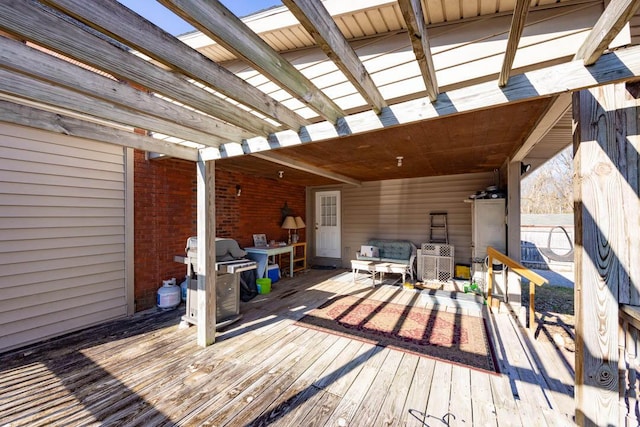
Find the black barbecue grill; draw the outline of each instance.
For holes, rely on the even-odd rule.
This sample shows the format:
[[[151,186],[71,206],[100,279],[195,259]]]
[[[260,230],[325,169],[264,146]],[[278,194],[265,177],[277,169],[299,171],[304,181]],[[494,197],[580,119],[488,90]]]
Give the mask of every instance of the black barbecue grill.
[[[239,307],[240,297],[240,276],[243,272],[257,269],[257,262],[244,258],[246,252],[242,250],[234,239],[216,238],[216,262],[215,266],[216,274],[216,328],[221,328],[241,318]],[[175,256],[174,260],[187,265],[187,289],[186,312],[182,319],[189,324],[197,324],[197,278],[195,274],[197,270],[197,236],[187,238],[187,243],[185,248],[186,256]]]

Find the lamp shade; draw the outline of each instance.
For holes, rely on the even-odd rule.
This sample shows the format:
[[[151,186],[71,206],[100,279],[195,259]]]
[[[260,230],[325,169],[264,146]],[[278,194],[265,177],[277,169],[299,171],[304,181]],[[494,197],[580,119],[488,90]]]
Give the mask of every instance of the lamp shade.
[[[298,217],[295,217],[296,229],[298,229],[305,228],[306,226],[304,222],[300,216],[296,216]]]
[[[296,229],[296,224],[295,220],[293,216],[287,216],[284,221],[281,227],[281,228],[290,230],[292,229]]]

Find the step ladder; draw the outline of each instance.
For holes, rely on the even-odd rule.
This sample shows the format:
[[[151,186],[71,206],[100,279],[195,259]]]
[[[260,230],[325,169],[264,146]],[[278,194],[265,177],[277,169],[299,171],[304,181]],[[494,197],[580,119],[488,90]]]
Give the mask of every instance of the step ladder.
[[[449,243],[448,239],[447,216],[447,212],[430,212],[430,224],[429,243],[442,243],[447,244]]]

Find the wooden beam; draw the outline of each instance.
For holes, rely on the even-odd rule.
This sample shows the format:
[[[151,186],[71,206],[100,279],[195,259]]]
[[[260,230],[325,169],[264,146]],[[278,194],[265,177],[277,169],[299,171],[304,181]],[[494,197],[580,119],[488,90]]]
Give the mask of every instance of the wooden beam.
[[[316,0],[283,0],[284,4],[298,20],[325,53],[337,66],[371,106],[376,113],[380,113],[387,104],[368,72],[351,46],[348,42],[327,10],[322,3]]]
[[[238,18],[218,1],[198,2],[187,0],[158,0],[164,5],[210,37],[235,54],[249,63],[259,71],[280,85],[285,90],[330,122],[334,123],[345,114],[338,106],[290,63],[263,40]]]
[[[215,236],[215,162],[198,159],[197,166],[197,234],[198,243],[197,260],[197,344],[203,348],[215,342],[216,323],[216,272],[215,267],[216,259]]]
[[[520,210],[521,204],[521,162],[507,162],[507,166],[507,256],[511,259],[519,263],[521,262],[521,214]],[[522,325],[526,326],[526,315],[521,304],[522,300],[521,276],[511,270],[507,270],[506,287],[506,302]]]
[[[207,85],[219,92],[276,120],[295,130],[309,122],[281,104],[271,97],[185,44],[160,28],[114,0],[104,0],[97,2],[88,2],[84,0],[44,0],[43,2],[72,16],[89,26],[106,33],[117,40],[134,48],[165,65]]]
[[[567,112],[571,105],[571,93],[564,93],[553,98],[553,100],[547,108],[544,114],[538,120],[535,126],[512,158],[512,161],[522,162],[540,140],[546,135]]]
[[[573,60],[583,59],[585,65],[591,65],[600,57],[611,42],[636,12],[640,4],[638,0],[611,1],[607,8],[596,23],[586,39],[576,52]],[[514,157],[513,161],[522,161],[533,148],[555,125],[571,106],[571,95],[567,93],[554,98],[546,113],[538,119],[538,122]]]
[[[125,255],[125,284],[126,294],[127,316],[132,316],[136,313],[135,282],[135,268],[136,264],[135,237],[135,233],[130,231],[135,229],[135,193],[134,160],[135,156],[134,151],[130,146],[124,149],[125,170],[124,183],[125,189],[124,225],[125,229],[124,243]]]
[[[639,208],[637,135],[640,104],[636,99],[626,102],[627,92],[624,84],[599,87],[573,94],[573,115],[575,124],[574,141],[575,256],[576,356],[575,378],[576,424],[590,426],[619,425],[620,418],[618,361],[619,353],[618,317],[620,303],[628,303],[630,289],[637,297],[640,280],[637,267],[639,242],[638,229]]]
[[[17,92],[18,81],[23,83],[23,92],[32,93],[29,97],[44,102],[46,98],[38,98],[35,87],[50,94],[54,99],[58,98],[57,92],[62,88],[82,93],[91,110],[84,110],[85,106],[79,105],[74,109],[82,112],[93,111],[94,115],[107,119],[115,120],[116,111],[111,103],[117,104],[131,114],[119,120],[127,120],[129,125],[151,130],[206,145],[214,146],[227,141],[235,135],[229,133],[225,138],[215,135],[221,133],[218,126],[221,122],[211,117],[198,113],[129,86],[80,67],[68,61],[58,58],[14,40],[0,37],[0,68],[20,73],[25,76],[16,80],[16,84],[8,88]],[[26,76],[38,78],[41,82],[32,87]],[[63,105],[64,108],[73,109],[73,105]],[[98,98],[95,103],[89,98]],[[107,105],[98,101],[108,101]],[[150,116],[154,117],[150,120],[145,119]],[[99,111],[106,106],[106,111]],[[64,94],[59,98],[67,98]]]
[[[46,111],[0,99],[0,121],[35,128],[60,134],[98,141],[136,149],[144,151],[155,151],[173,157],[191,161],[196,161],[198,157],[198,151],[192,148],[158,140],[153,138],[98,124],[52,112]]]
[[[416,59],[420,68],[422,76],[426,89],[428,98],[432,101],[436,100],[439,92],[429,41],[422,5],[420,0],[398,0],[398,4],[400,8],[406,24]]]
[[[188,128],[184,126],[169,122],[164,119],[124,108],[111,102],[105,101],[62,87],[53,86],[49,83],[34,79],[7,69],[0,68],[0,93],[52,106],[62,110],[72,111],[82,115],[95,117],[105,120],[143,129],[176,136],[183,139],[208,145],[218,145],[222,140],[212,135]]]
[[[592,65],[603,53],[608,47],[611,42],[634,15],[640,6],[640,0],[611,0],[604,12],[600,17],[584,42],[576,54],[576,58],[583,59],[585,65]]]
[[[530,0],[517,0],[514,9],[512,21],[510,29],[503,63],[497,84],[501,87],[504,87],[508,82],[511,71],[520,40],[524,27],[528,13],[528,9],[530,4]]]
[[[128,81],[136,83],[148,89],[230,123],[236,125],[235,127],[221,121],[219,127],[227,133],[235,132],[237,136],[232,140],[240,140],[248,135],[237,126],[258,134],[265,135],[279,129],[259,118],[200,88],[173,72],[162,69],[122,48],[81,28],[77,25],[65,20],[33,1],[7,0],[0,3],[0,29],[45,47]]]
[[[513,76],[510,80],[510,84],[504,88],[499,88],[495,81],[487,82],[451,91],[441,95],[436,102],[431,103],[429,99],[417,99],[389,106],[378,116],[371,111],[355,114],[342,118],[336,126],[325,122],[313,124],[305,127],[297,134],[290,131],[277,132],[269,137],[269,141],[276,141],[278,146],[283,147],[355,134],[418,121],[435,119],[460,113],[487,109],[511,103],[543,98],[610,83],[640,79],[640,46],[634,46],[606,54],[594,65],[587,67],[580,61],[565,63]],[[266,140],[265,143],[248,145],[246,154],[263,151],[270,145]]]
[[[331,172],[319,167],[293,159],[273,151],[268,152],[254,153],[253,156],[265,160],[285,166],[317,175],[332,179],[336,181],[358,186],[363,184],[359,181],[347,176]]]

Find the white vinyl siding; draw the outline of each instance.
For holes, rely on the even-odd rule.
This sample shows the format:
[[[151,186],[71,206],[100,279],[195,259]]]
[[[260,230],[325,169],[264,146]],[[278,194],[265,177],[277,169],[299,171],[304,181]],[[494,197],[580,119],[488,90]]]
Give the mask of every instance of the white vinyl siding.
[[[342,236],[343,245],[342,262],[343,266],[349,266],[349,260],[354,259],[356,251],[371,238],[411,240],[419,247],[421,243],[428,242],[430,219],[429,213],[433,211],[447,212],[449,243],[455,246],[455,262],[469,264],[471,255],[471,204],[464,201],[472,194],[494,184],[495,175],[491,173],[477,173],[457,175],[371,182],[366,182],[360,187],[342,186],[342,194],[343,229]]]
[[[127,314],[125,263],[125,150],[121,147],[0,123],[0,351],[6,350],[79,329]]]

